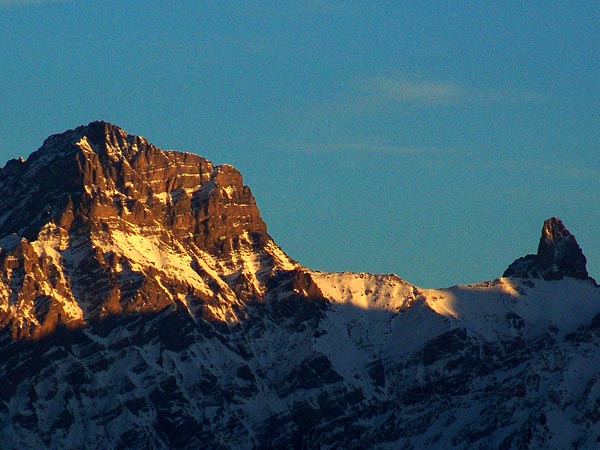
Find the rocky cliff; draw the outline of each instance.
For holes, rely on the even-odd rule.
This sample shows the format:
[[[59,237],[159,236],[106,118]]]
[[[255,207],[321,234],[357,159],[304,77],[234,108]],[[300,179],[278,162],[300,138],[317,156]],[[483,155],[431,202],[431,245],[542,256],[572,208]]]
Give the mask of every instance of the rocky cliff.
[[[261,297],[267,274],[281,265],[287,267],[293,264],[269,237],[249,188],[243,185],[242,177],[236,169],[227,165],[215,166],[205,159],[191,153],[163,152],[141,137],[129,135],[116,126],[103,122],[95,122],[48,138],[30,158],[9,161],[0,174],[0,246],[1,290],[6,298],[0,322],[10,328],[14,338],[36,338],[55,331],[57,327],[76,328],[107,315],[158,311],[175,302],[201,315],[230,314],[221,310],[223,305],[237,301],[235,292],[244,291],[246,296]]]
[[[29,159],[8,161],[0,176],[0,448],[214,449],[399,449],[449,448],[464,449],[596,448],[600,439],[600,287],[587,275],[585,258],[574,237],[557,218],[544,223],[538,254],[516,260],[501,278],[479,284],[441,289],[421,289],[393,275],[316,272],[291,260],[270,238],[251,193],[233,166],[216,166],[195,154],[162,151],[145,140],[101,121],[50,137]]]

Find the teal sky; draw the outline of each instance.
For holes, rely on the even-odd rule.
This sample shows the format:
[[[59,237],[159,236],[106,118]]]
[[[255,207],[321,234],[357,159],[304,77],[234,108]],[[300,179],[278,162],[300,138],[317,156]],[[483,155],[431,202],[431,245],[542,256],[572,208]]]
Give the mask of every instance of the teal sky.
[[[544,219],[557,215],[576,236],[588,259],[589,274],[600,280],[600,1],[481,2],[475,1],[354,2],[350,1],[261,2],[141,1],[39,1],[0,0],[0,162],[35,151],[46,136],[98,119],[110,121],[133,134],[141,134],[161,148],[192,151],[219,163],[230,163],[240,169],[254,193],[270,233],[289,255],[312,269],[393,272],[412,283],[434,287],[498,278],[513,259],[535,251]]]

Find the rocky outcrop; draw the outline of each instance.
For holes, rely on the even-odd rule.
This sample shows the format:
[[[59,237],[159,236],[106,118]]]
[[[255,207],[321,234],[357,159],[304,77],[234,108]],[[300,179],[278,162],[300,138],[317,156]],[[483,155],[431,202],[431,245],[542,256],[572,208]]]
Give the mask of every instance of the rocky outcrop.
[[[119,218],[143,226],[161,226],[173,233],[176,238],[190,239],[202,249],[214,253],[227,252],[237,247],[235,236],[247,231],[259,246],[267,241],[266,229],[249,188],[243,185],[242,177],[236,169],[227,165],[214,167],[210,161],[191,153],[161,151],[141,137],[129,135],[118,127],[104,122],[95,122],[48,138],[41,147],[26,160],[10,160],[0,174],[0,208],[5,212],[1,225],[0,238],[12,233],[34,239],[41,228],[50,221],[60,222],[66,214],[74,218],[68,222],[69,227],[98,227],[100,223]]]
[[[221,311],[236,302],[236,291],[260,298],[268,275],[279,262],[291,263],[270,238],[251,192],[236,169],[228,165],[215,166],[209,161],[195,154],[160,150],[142,137],[130,135],[118,127],[105,122],[94,122],[50,137],[27,159],[10,160],[0,174],[0,262],[4,269],[0,276],[0,322],[10,325],[14,338],[37,338],[61,327],[81,326],[91,320],[108,315],[159,311],[174,302],[182,302],[201,317],[232,314]],[[140,267],[137,258],[141,255],[147,265]],[[168,257],[160,252],[166,248]]]
[[[541,278],[548,280],[556,280],[568,277],[579,279],[588,279],[589,275],[586,268],[587,260],[577,242],[575,236],[571,234],[559,218],[550,218],[544,222],[542,233],[538,247],[537,255],[527,255],[514,261],[503,274],[504,277]]]

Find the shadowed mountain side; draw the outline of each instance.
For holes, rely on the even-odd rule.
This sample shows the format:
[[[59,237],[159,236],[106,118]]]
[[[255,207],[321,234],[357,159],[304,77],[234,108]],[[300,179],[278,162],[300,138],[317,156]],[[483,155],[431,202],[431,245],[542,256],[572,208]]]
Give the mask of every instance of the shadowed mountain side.
[[[583,443],[594,443],[595,435],[580,429],[600,413],[598,395],[600,371],[595,363],[600,356],[598,315],[567,334],[558,333],[550,324],[536,337],[526,337],[527,322],[515,315],[504,318],[514,333],[511,339],[486,339],[452,319],[440,317],[432,322],[435,313],[423,302],[404,313],[363,309],[347,304],[332,304],[324,300],[297,297],[247,305],[247,318],[229,326],[214,320],[193,321],[183,305],[173,305],[159,312],[101,319],[82,330],[63,330],[34,342],[13,341],[5,329],[0,340],[0,398],[19,399],[19,409],[1,402],[3,444],[8,448],[25,442],[36,448],[77,448],[93,442],[104,448],[336,448],[436,448],[519,448],[551,443],[571,444],[553,432],[556,423],[569,424]],[[438,327],[436,336],[417,343],[397,341],[392,329],[414,320],[417,313],[421,327]],[[578,375],[581,382],[574,385],[569,378],[584,364],[595,368]]]

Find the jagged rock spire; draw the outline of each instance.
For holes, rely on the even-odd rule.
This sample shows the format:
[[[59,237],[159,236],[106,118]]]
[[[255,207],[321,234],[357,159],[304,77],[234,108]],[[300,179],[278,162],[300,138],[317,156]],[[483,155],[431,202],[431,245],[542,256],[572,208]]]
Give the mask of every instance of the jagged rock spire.
[[[534,278],[541,277],[548,280],[559,279],[566,277],[581,279],[589,278],[586,267],[587,261],[573,234],[568,230],[560,219],[553,217],[546,220],[543,226],[537,254],[533,255],[527,255],[514,261],[503,274],[504,277],[513,277]]]

